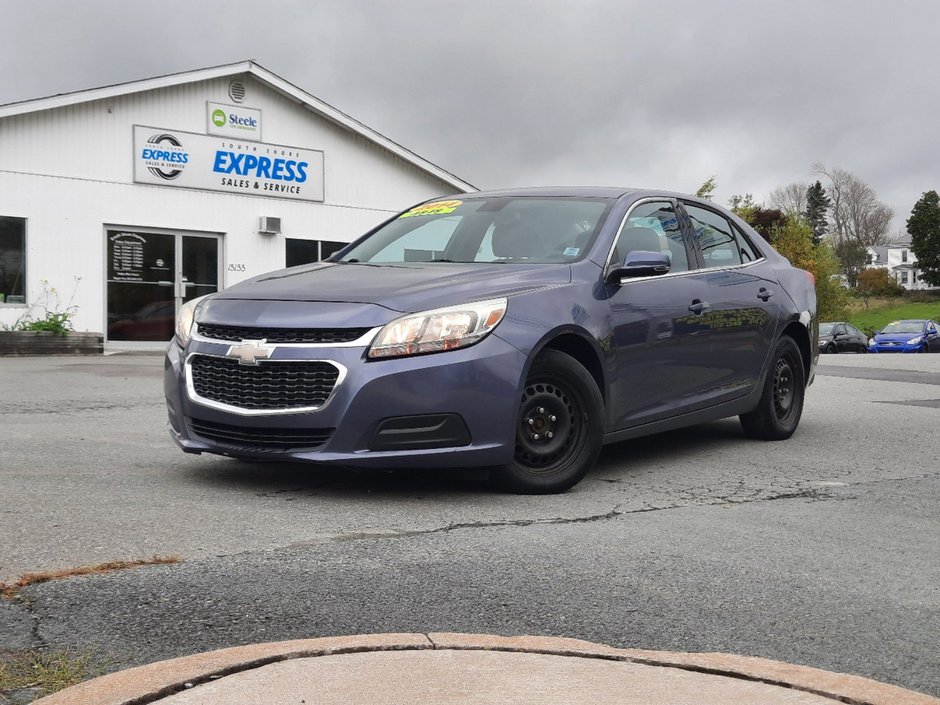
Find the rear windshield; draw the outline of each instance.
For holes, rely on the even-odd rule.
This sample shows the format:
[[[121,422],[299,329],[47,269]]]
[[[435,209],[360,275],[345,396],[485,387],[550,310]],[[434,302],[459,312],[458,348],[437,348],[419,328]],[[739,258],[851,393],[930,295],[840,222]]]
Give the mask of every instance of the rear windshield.
[[[415,262],[558,263],[578,260],[585,255],[613,202],[610,198],[527,198],[453,199],[424,204],[405,212],[357,244],[337,260],[346,262],[395,263]]]

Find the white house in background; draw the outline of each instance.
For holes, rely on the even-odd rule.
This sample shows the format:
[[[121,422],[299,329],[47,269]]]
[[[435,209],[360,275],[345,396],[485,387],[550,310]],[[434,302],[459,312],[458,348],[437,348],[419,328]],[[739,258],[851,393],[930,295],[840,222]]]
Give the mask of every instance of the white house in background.
[[[887,269],[896,282],[907,290],[926,290],[938,288],[929,285],[921,279],[921,272],[917,267],[917,258],[911,250],[911,239],[907,239],[889,243],[884,246],[871,246],[867,247],[868,255],[868,267]]]

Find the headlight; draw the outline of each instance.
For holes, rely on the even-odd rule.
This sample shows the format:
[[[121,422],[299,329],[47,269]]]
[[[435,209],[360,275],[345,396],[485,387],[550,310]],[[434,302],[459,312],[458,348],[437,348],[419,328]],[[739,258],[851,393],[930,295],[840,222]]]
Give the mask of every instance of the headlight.
[[[907,341],[906,340],[906,344],[911,345],[916,345],[921,343],[923,339],[922,335],[916,337],[911,339]]]
[[[185,348],[191,337],[191,332],[196,316],[197,311],[207,296],[203,296],[191,300],[182,306],[176,318],[176,341],[181,348]]]
[[[405,316],[389,323],[381,329],[368,351],[368,358],[385,358],[451,350],[468,346],[479,341],[493,330],[503,318],[507,308],[507,299],[503,298],[432,310]]]
[[[870,346],[874,346],[876,344],[876,340],[874,338],[870,338],[868,341],[868,345]]]

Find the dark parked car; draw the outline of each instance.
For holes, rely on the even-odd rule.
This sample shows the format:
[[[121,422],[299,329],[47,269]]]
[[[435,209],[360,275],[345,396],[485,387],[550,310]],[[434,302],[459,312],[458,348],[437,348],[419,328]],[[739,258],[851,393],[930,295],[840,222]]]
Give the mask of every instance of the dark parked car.
[[[818,355],[813,275],[793,267],[740,219],[707,201],[672,193],[617,189],[530,189],[460,195],[418,205],[386,221],[324,262],[265,274],[185,305],[167,353],[165,387],[172,436],[185,452],[222,454],[240,458],[293,460],[375,468],[488,466],[497,485],[514,492],[561,492],[577,483],[593,464],[603,444],[739,414],[746,435],[769,440],[786,439],[796,430]]]
[[[875,334],[869,342],[869,350],[876,353],[891,352],[912,352],[917,353],[940,352],[940,324],[931,320],[917,319],[896,321],[890,323],[881,331]]]
[[[838,353],[845,352],[864,353],[868,352],[868,340],[864,333],[848,323],[842,322],[821,322],[819,326],[819,336],[818,340],[820,353]]]

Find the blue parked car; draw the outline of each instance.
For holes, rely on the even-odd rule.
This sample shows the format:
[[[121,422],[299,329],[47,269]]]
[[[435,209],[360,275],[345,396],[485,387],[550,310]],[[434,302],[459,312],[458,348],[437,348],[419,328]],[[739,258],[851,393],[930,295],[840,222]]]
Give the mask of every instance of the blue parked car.
[[[869,342],[869,351],[878,353],[885,352],[910,352],[917,353],[940,352],[940,324],[931,320],[917,319],[896,321],[890,323],[881,331],[875,334]]]
[[[533,189],[463,194],[420,204],[391,218],[325,261],[265,274],[182,306],[166,359],[165,389],[172,437],[185,452],[378,468],[487,466],[499,487],[521,493],[560,492],[578,483],[593,465],[603,444],[737,415],[747,436],[771,440],[787,439],[796,430],[818,355],[813,275],[793,267],[741,220],[710,202],[671,192],[610,189]]]

